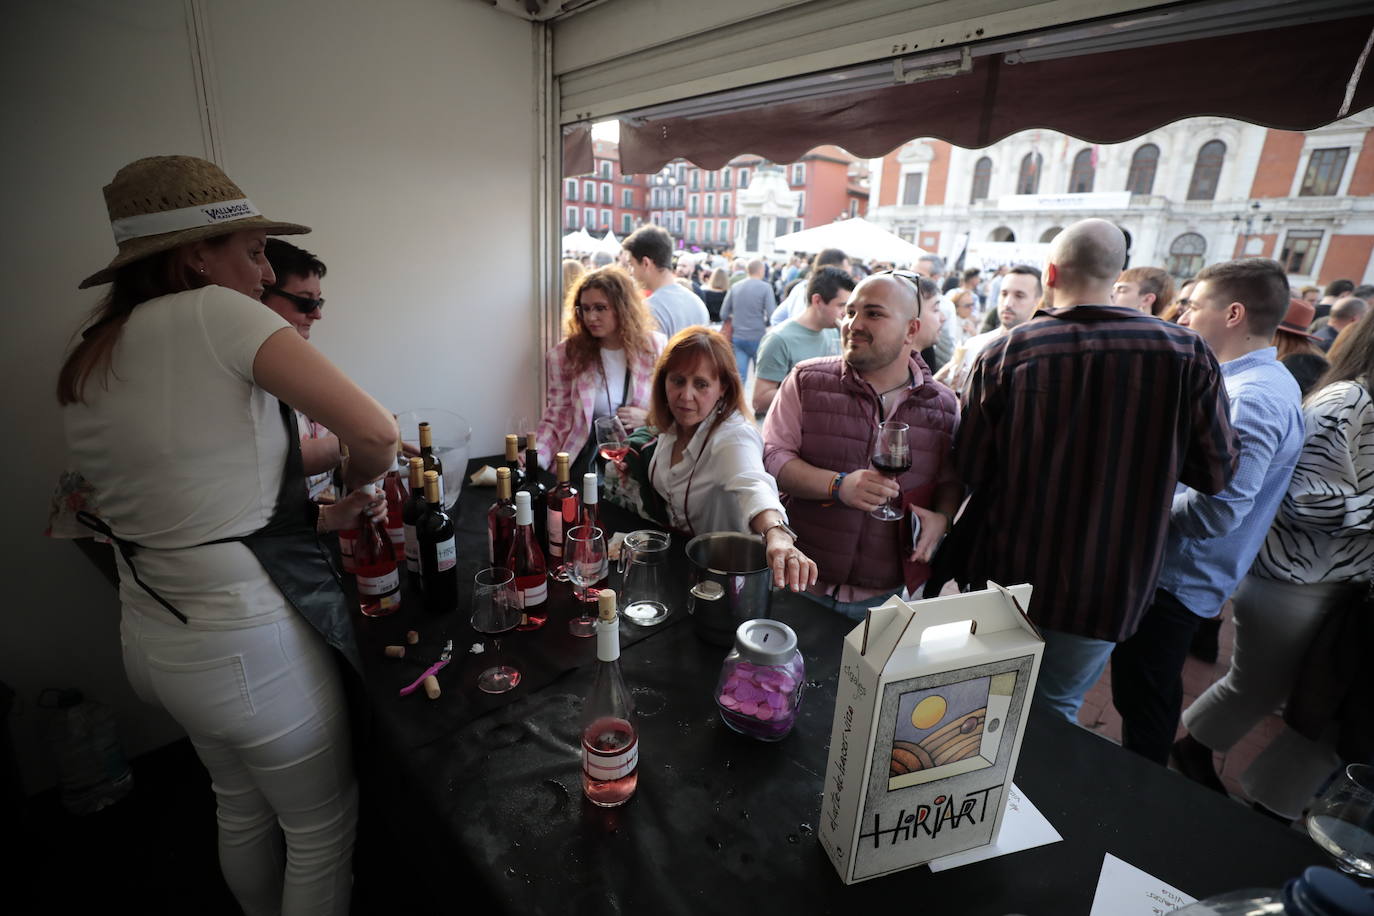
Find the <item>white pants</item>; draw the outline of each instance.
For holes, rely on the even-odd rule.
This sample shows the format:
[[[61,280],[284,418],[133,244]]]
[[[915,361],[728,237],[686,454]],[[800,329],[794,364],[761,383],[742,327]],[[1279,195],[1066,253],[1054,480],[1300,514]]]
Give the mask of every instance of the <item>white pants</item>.
[[[121,622],[124,662],[129,679],[141,699],[164,707],[185,729],[210,774],[217,799],[220,862],[226,881],[246,914],[335,914],[349,911],[352,878],[351,865],[357,818],[357,787],[352,764],[348,721],[342,686],[327,643],[299,616],[242,629],[197,630],[170,617],[146,614],[125,605]]]
[[[1230,667],[1224,678],[1211,686],[1183,713],[1182,722],[1194,738],[1214,751],[1225,752],[1288,698],[1309,646],[1327,615],[1351,594],[1352,586],[1344,582],[1297,585],[1250,575],[1243,579],[1233,596],[1235,642]],[[1340,760],[1330,745],[1311,741],[1287,728],[1264,749],[1240,778],[1246,795],[1273,811],[1295,819]]]

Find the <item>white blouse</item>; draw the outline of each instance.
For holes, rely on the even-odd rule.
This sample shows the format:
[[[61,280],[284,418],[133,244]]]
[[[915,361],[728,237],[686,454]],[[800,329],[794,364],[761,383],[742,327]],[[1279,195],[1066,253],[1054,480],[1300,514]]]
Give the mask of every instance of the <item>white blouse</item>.
[[[700,423],[677,465],[672,465],[672,452],[677,439],[675,428],[661,433],[648,471],[655,489],[665,501],[672,526],[698,534],[719,531],[749,532],[749,521],[762,511],[773,509],[785,515],[774,478],[763,469],[763,441],[755,425],[735,411],[731,416],[716,425],[713,433],[708,422]]]

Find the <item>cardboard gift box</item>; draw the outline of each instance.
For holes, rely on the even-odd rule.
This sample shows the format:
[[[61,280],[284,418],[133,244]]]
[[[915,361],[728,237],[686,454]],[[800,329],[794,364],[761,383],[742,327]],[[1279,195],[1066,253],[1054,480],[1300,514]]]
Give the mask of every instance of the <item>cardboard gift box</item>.
[[[983,591],[908,603],[896,598],[875,609],[846,637],[840,670],[818,836],[845,884],[855,883],[994,842],[1000,828],[1044,646],[1043,638],[1025,614],[1032,590],[1030,584],[1004,588],[990,582]]]

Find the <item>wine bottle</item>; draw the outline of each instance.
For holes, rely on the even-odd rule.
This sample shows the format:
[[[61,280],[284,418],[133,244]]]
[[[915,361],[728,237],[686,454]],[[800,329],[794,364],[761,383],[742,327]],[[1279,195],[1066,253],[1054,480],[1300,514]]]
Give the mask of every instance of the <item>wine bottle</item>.
[[[548,489],[540,478],[539,456],[535,434],[529,433],[526,440],[525,478],[523,484],[518,488],[513,487],[512,492],[519,490],[529,492],[537,541],[541,546],[547,545],[547,522],[546,513],[539,511],[545,504]]]
[[[425,608],[432,613],[438,614],[452,611],[457,605],[457,577],[455,528],[449,515],[444,510],[440,501],[439,478],[435,471],[424,471],[424,483],[427,511],[415,528],[419,547]]]
[[[505,459],[506,467],[511,471],[512,493],[518,492],[524,485],[526,474],[525,470],[521,467],[518,457],[519,455],[518,438],[517,434],[508,434],[505,438]]]
[[[386,474],[383,483],[383,489],[387,502],[387,516],[385,526],[398,560],[403,559],[406,542],[404,524],[404,507],[408,496],[406,482],[408,475],[408,461],[405,457],[399,437],[397,443],[397,462]],[[403,571],[406,565],[401,561],[400,567]]]
[[[507,566],[514,574],[512,599],[522,611],[520,630],[535,630],[547,621],[547,570],[543,554],[535,538],[532,524],[533,516],[527,491],[515,493],[516,517],[516,530]]]
[[[418,457],[409,459],[409,472],[410,494],[402,509],[403,530],[405,541],[405,557],[408,579],[415,587],[423,588],[421,572],[419,544],[417,536],[417,527],[428,510],[424,488],[424,471],[423,460]]]
[[[425,472],[433,471],[438,475],[439,485],[439,502],[442,506],[444,499],[443,472],[443,465],[441,460],[433,451],[432,432],[430,426],[427,422],[419,422],[420,456],[423,460]]]
[[[354,554],[355,546],[359,533],[358,528],[348,528],[339,530],[338,536],[341,564],[346,573],[355,573]],[[346,478],[347,467],[349,460],[349,451],[348,446],[340,442],[340,462],[338,468],[338,479],[340,483],[338,493],[339,501],[347,495],[347,488],[343,482]]]
[[[509,468],[502,467],[497,469],[497,499],[489,509],[487,515],[487,524],[489,555],[489,566],[500,566],[506,563],[513,547],[516,530],[516,508],[511,492]]]
[[[401,600],[400,581],[394,545],[383,522],[370,518],[365,513],[360,515],[358,534],[354,549],[354,572],[361,614],[370,617],[386,616],[399,610]],[[362,489],[375,498],[378,493],[377,484],[367,484]]]
[[[597,660],[593,684],[584,704],[582,743],[582,779],[584,794],[592,803],[602,807],[614,807],[622,804],[633,795],[637,787],[638,739],[633,713],[633,704],[621,674],[619,664],[619,628],[616,607],[617,598],[614,590],[602,589],[598,595],[599,618],[597,625]]]
[[[578,490],[569,484],[569,454],[565,452],[558,452],[555,457],[557,484],[548,494],[546,503],[547,507],[547,534],[550,559],[561,561],[563,554],[563,543],[566,530],[576,526],[579,512]]]
[[[597,476],[595,472],[586,472],[583,477],[581,508],[577,524],[581,526],[592,527],[600,527],[599,518],[599,504]]]

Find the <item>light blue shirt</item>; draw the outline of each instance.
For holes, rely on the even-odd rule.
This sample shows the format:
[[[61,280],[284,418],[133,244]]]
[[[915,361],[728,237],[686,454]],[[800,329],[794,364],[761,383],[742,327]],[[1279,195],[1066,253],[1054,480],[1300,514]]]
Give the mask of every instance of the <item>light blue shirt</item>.
[[[1230,402],[1230,421],[1240,440],[1240,455],[1233,479],[1219,494],[1209,496],[1180,484],[1174,496],[1162,571],[1158,584],[1200,617],[1214,617],[1248,570],[1262,545],[1286,491],[1303,446],[1305,431],[1299,387],[1288,369],[1277,361],[1275,347],[1261,349],[1219,365]]]

